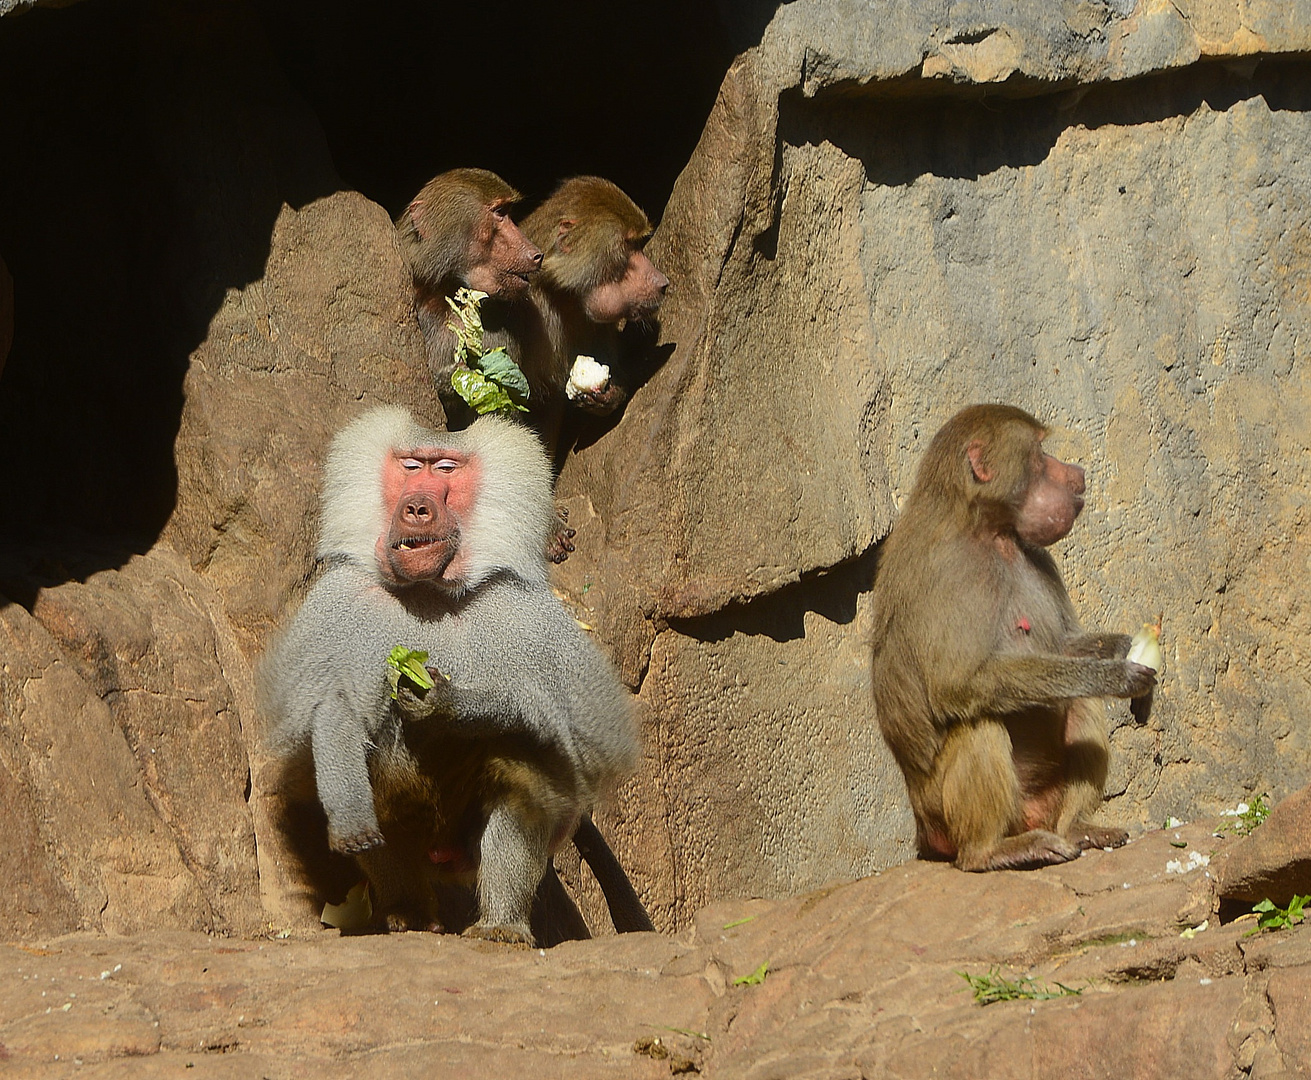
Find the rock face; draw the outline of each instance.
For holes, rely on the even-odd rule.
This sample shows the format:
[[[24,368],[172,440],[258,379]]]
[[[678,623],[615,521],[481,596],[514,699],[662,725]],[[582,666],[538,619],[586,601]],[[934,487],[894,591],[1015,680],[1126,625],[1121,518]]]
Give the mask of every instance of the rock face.
[[[912,836],[899,776],[880,744],[867,694],[868,593],[877,542],[887,533],[927,439],[961,405],[993,399],[1022,405],[1051,425],[1048,449],[1088,467],[1089,509],[1056,554],[1085,624],[1130,631],[1163,612],[1166,671],[1146,728],[1115,708],[1109,819],[1140,825],[1230,805],[1252,790],[1283,794],[1302,783],[1311,765],[1306,604],[1309,399],[1302,387],[1311,323],[1305,292],[1311,242],[1303,208],[1311,197],[1311,81],[1300,53],[1311,43],[1311,5],[1104,3],[926,5],[803,0],[780,7],[761,42],[736,62],[649,249],[675,285],[663,316],[671,353],[612,430],[571,457],[560,480],[580,541],[559,579],[611,647],[648,710],[648,767],[622,794],[618,827],[662,926],[679,925],[702,903],[723,895],[777,895],[904,859]]]
[[[1219,870],[1220,896],[1250,902],[1258,902],[1267,898],[1285,908],[1294,895],[1311,896],[1311,785],[1295,793],[1276,806],[1262,826],[1229,849]]]
[[[1167,668],[1148,727],[1116,710],[1110,818],[1138,826],[1295,788],[1308,773],[1306,538],[1308,273],[1311,5],[1089,0],[1036,5],[794,0],[734,64],[650,249],[675,286],[664,320],[663,364],[616,423],[570,456],[560,482],[579,544],[557,581],[639,694],[647,731],[647,763],[602,815],[662,929],[685,926],[706,902],[749,895],[780,897],[898,863],[910,854],[911,817],[870,711],[866,633],[877,556],[927,437],[968,401],[1013,400],[1052,424],[1051,450],[1089,467],[1091,507],[1058,555],[1086,623],[1130,630],[1163,612]],[[280,844],[278,782],[262,752],[252,668],[272,629],[309,577],[318,462],[330,433],[371,401],[401,402],[440,422],[387,214],[339,182],[314,115],[281,76],[253,7],[122,0],[55,10],[1,2],[0,247],[16,283],[18,333],[0,381],[0,799],[14,839],[0,855],[19,900],[0,912],[0,936],[163,928],[240,934],[312,923],[315,903]]]
[[[225,941],[179,932],[109,938],[80,934],[0,950],[0,1059],[12,1075],[35,1078],[91,1075],[267,1077],[390,1075],[528,1076],[565,1078],[702,1076],[731,1078],[1132,1076],[1168,1080],[1305,1076],[1311,1039],[1311,925],[1250,936],[1251,917],[1223,923],[1215,918],[1215,882],[1203,866],[1181,874],[1166,869],[1178,855],[1225,847],[1212,836],[1215,820],[1145,836],[1119,851],[1089,853],[1075,863],[1028,873],[965,874],[940,864],[917,863],[785,901],[730,900],[701,912],[682,936],[639,934],[562,945],[542,952],[426,934],[350,937],[319,930],[280,940]],[[978,1005],[961,974],[986,983],[1007,978],[1025,998]]]

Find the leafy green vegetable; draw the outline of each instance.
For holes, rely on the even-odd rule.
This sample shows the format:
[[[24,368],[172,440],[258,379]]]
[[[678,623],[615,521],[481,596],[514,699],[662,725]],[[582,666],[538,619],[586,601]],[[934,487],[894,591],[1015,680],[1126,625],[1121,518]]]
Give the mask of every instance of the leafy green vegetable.
[[[504,388],[478,371],[469,368],[457,367],[452,373],[451,379],[453,388],[478,414],[497,413],[508,415],[515,411],[527,411],[524,407],[516,405]]]
[[[513,398],[527,400],[530,395],[529,384],[523,372],[503,348],[498,348],[483,354],[477,361],[477,368],[491,379],[502,385]]]
[[[526,403],[530,396],[529,384],[523,372],[502,347],[484,353],[482,344],[484,330],[481,319],[480,304],[487,294],[461,287],[447,302],[453,313],[446,326],[457,336],[454,355],[458,365],[451,375],[452,388],[480,415],[494,413],[507,416],[528,411]]]
[[[405,678],[412,683],[423,693],[436,685],[425,667],[430,654],[425,650],[415,650],[400,646],[392,648],[387,658],[387,676],[390,687],[390,695],[393,699],[397,698],[401,679]]]
[[[1012,980],[1001,975],[998,967],[994,965],[986,975],[974,975],[961,971],[956,971],[969,985],[975,1002],[983,1006],[1001,1001],[1014,1000],[1048,1000],[1066,996],[1080,996],[1083,988],[1074,988],[1058,982],[1050,986],[1027,976]]]
[[[765,981],[769,967],[768,961],[761,964],[752,974],[740,977],[733,981],[733,986],[746,986],[761,985]]]
[[[456,336],[455,358],[464,362],[471,356],[476,357],[482,355],[482,339],[484,330],[481,319],[480,308],[481,301],[487,298],[487,293],[460,287],[453,297],[448,297],[447,302],[454,314],[455,319],[448,319],[447,326]]]
[[[1267,898],[1253,906],[1253,912],[1258,915],[1258,923],[1256,928],[1246,933],[1245,937],[1269,930],[1288,929],[1302,921],[1305,916],[1304,907],[1311,902],[1311,895],[1302,896],[1294,894],[1286,908],[1280,908]]]

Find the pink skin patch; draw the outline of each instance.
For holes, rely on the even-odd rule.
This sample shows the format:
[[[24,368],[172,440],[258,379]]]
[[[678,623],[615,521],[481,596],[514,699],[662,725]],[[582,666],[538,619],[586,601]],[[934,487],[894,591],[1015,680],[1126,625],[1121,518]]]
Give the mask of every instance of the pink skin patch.
[[[466,848],[456,845],[431,848],[428,853],[429,860],[443,870],[450,873],[466,873],[476,869],[476,861]],[[553,855],[572,837],[577,828],[579,817],[574,815],[561,824],[552,837],[549,846],[549,852]]]
[[[465,849],[457,846],[449,846],[430,849],[429,857],[432,862],[443,870],[452,873],[465,873],[473,870],[476,866]]]
[[[1031,625],[1029,621],[1026,617],[1021,617],[1017,623],[1017,628],[1024,633],[1027,634],[1031,632]]]
[[[1054,785],[1026,797],[1023,804],[1024,824],[1026,830],[1041,829],[1051,831],[1055,828],[1063,800],[1064,788]]]

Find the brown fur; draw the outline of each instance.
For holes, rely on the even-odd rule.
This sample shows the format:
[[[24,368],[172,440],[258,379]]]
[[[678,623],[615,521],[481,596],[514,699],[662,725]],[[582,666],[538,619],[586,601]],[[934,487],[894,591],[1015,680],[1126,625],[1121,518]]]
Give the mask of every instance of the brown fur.
[[[444,407],[461,428],[474,418],[449,383],[454,366],[455,337],[447,326],[451,313],[447,300],[463,285],[488,293],[485,314],[496,320],[496,307],[527,298],[527,276],[535,274],[541,263],[541,253],[508,217],[508,208],[521,199],[519,192],[494,173],[482,169],[462,168],[439,174],[426,184],[396,220],[398,243],[413,277],[416,313],[427,345],[430,366]]]
[[[389,930],[444,929],[442,884],[473,885],[478,857],[477,840],[485,823],[485,807],[501,803],[511,806],[519,818],[547,829],[560,820],[575,820],[579,795],[566,762],[551,751],[511,737],[476,740],[418,736],[414,726],[408,739],[376,754],[369,763],[375,806],[385,845],[359,856],[373,888],[375,909]],[[448,856],[447,862],[435,863],[430,856],[434,851]],[[448,857],[461,852],[460,862]],[[563,832],[555,846],[568,838]]]
[[[457,288],[466,259],[469,243],[483,228],[482,216],[485,208],[517,203],[523,198],[518,191],[494,173],[482,169],[460,168],[440,174],[426,184],[396,220],[398,240],[417,287],[430,293]]]
[[[1020,524],[1042,497],[1073,499],[1070,524],[1082,503],[1082,471],[1042,455],[1043,428],[1033,417],[1011,406],[983,405],[962,410],[936,435],[921,464],[914,489],[882,551],[874,589],[873,690],[881,730],[906,779],[922,857],[952,857],[962,869],[1020,868],[1073,859],[1082,847],[1116,845],[1126,838],[1124,831],[1087,824],[1101,802],[1109,751],[1103,708],[1089,697],[1141,695],[1153,682],[1150,670],[1127,662],[1128,635],[1083,635],[1055,564],[1045,547],[1026,541]],[[1054,495],[1045,481],[1047,468],[1065,480]]]
[[[624,370],[619,331],[621,323],[652,320],[669,283],[641,251],[653,228],[646,215],[616,185],[599,177],[583,176],[566,180],[521,223],[526,237],[543,251],[542,271],[534,280],[527,300],[505,307],[499,323],[494,311],[486,340],[489,345],[505,345],[523,369],[531,387],[530,418],[553,455],[561,443],[567,415],[579,411],[605,415],[620,407],[631,389],[631,373]],[[601,393],[569,402],[564,391],[575,359],[581,353],[611,367],[612,385]],[[622,311],[610,310],[599,320],[594,301],[603,293],[620,294]]]

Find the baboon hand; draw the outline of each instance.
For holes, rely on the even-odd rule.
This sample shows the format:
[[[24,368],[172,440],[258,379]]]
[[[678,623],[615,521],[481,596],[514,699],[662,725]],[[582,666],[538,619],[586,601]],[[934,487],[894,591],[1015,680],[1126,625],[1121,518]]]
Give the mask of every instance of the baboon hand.
[[[625,392],[612,379],[603,389],[583,391],[571,400],[573,405],[588,413],[599,416],[608,415],[622,404],[626,396]]]
[[[1124,664],[1125,672],[1125,684],[1124,691],[1116,696],[1132,698],[1141,697],[1151,692],[1156,684],[1156,671],[1150,667],[1126,660]]]
[[[346,834],[339,833],[329,825],[329,845],[333,851],[348,855],[360,853],[384,845],[385,840],[379,828],[375,824],[360,828]]]
[[[427,667],[427,671],[434,684],[432,688],[425,690],[417,689],[406,679],[397,687],[396,706],[402,720],[413,723],[425,721],[441,715],[450,715],[453,710],[451,697],[450,682],[437,668]]]
[[[557,529],[548,542],[546,555],[549,561],[556,564],[564,562],[575,549],[573,538],[576,534],[576,530],[568,526],[568,511],[567,507],[556,505]]]

